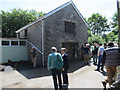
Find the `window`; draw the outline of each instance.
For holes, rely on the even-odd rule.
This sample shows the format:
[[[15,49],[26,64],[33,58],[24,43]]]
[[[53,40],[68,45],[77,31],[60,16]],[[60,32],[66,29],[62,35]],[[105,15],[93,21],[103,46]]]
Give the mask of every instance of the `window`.
[[[2,45],[9,45],[9,41],[2,41]]]
[[[20,46],[26,46],[26,41],[20,41]]]
[[[20,33],[18,33],[18,38],[20,38]]]
[[[69,22],[65,21],[65,31],[67,34],[71,34],[75,35],[76,34],[75,29],[75,23],[71,22]]]
[[[27,28],[25,31],[25,37],[27,37]]]
[[[15,46],[18,45],[18,41],[11,41],[11,45],[14,45],[12,46],[16,45]]]

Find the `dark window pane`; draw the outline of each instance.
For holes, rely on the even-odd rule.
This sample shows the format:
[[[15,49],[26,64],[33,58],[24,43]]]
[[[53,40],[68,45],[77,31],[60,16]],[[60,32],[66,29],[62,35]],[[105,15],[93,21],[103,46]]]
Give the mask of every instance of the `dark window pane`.
[[[27,37],[27,28],[25,31],[25,37]]]
[[[11,41],[11,45],[18,45],[18,41]]]
[[[2,41],[2,45],[9,45],[9,41]]]
[[[26,41],[20,41],[20,46],[26,46]]]
[[[20,33],[18,33],[18,38],[20,38]]]
[[[66,33],[75,35],[76,34],[75,27],[75,23],[71,22],[69,22],[65,21],[65,31]]]

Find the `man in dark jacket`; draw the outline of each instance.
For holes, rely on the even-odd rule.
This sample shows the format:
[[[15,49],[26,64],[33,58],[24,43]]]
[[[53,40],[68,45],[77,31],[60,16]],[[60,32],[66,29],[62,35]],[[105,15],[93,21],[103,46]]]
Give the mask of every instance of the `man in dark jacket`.
[[[98,51],[98,46],[97,48],[96,43],[94,43],[94,48],[92,52],[93,56],[93,64],[96,65],[97,65],[97,57],[98,59],[97,55]]]
[[[67,54],[66,52],[68,51],[64,48],[61,49],[61,50],[63,61],[63,73],[62,71],[63,79],[63,86],[68,86],[69,82],[68,84],[68,77],[67,72],[69,67],[68,63]]]

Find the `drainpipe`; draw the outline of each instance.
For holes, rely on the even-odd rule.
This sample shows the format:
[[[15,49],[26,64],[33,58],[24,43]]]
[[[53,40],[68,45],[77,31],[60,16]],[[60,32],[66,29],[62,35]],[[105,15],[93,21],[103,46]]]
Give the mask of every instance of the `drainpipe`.
[[[43,52],[42,57],[42,62],[44,68],[44,21],[42,19],[42,54]]]

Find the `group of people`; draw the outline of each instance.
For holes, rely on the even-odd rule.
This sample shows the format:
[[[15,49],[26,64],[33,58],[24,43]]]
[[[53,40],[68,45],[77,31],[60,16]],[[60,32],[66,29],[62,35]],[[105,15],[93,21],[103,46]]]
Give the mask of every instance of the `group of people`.
[[[84,60],[84,64],[89,64],[89,60],[91,57],[92,55],[93,59],[93,64],[96,65],[97,65],[97,69],[94,70],[96,71],[100,71],[100,70],[104,72],[104,67],[105,65],[107,75],[107,79],[104,81],[101,82],[105,85],[107,84],[105,83],[109,83],[109,85],[112,85],[115,80],[115,78],[114,78],[116,74],[116,69],[118,65],[119,67],[120,63],[120,51],[119,47],[115,47],[114,43],[112,42],[107,43],[109,44],[106,44],[102,45],[104,44],[99,44],[95,43],[93,44],[95,45],[91,46],[88,44],[84,45],[86,46],[82,45],[81,49],[82,59]]]
[[[55,90],[58,90],[58,85],[59,87],[59,88],[66,87],[69,85],[67,72],[69,68],[69,66],[67,56],[67,52],[66,48],[61,48],[61,54],[59,53],[57,53],[57,48],[56,47],[52,47],[51,50],[51,54],[49,54],[48,58],[47,67],[49,71],[50,69],[53,78],[54,86]],[[37,59],[38,53],[38,52],[35,47],[32,47],[31,51],[30,52],[32,59],[34,69],[36,66]],[[63,79],[61,77],[62,74]],[[59,86],[58,84],[59,81]],[[62,82],[63,81],[63,84]]]
[[[120,51],[119,47],[115,47],[113,42],[109,42],[108,44],[103,44],[105,45],[94,43],[93,47],[88,44],[82,45],[81,50],[82,60],[84,60],[84,64],[86,65],[90,64],[89,61],[91,58],[92,56],[93,58],[93,64],[96,65],[97,65],[97,69],[94,70],[96,71],[100,71],[100,70],[104,72],[104,66],[105,66],[107,74],[107,79],[104,81],[101,82],[105,85],[107,84],[105,83],[109,83],[109,85],[112,85],[113,84],[115,80],[114,76],[116,75],[116,69],[118,65],[119,67],[120,63]],[[49,71],[50,70],[52,75],[54,84],[55,90],[58,90],[58,87],[61,88],[64,86],[68,86],[69,85],[67,72],[69,68],[68,59],[67,60],[68,55],[67,57],[67,52],[66,48],[61,48],[61,54],[57,52],[57,48],[56,47],[52,47],[51,50],[51,54],[49,54],[48,59],[47,65]],[[38,53],[36,49],[33,47],[31,51],[32,59],[34,67],[36,67],[36,61],[37,53]],[[63,80],[61,77],[62,74]],[[59,85],[58,83],[59,81]]]
[[[96,59],[100,59],[102,57],[104,49],[105,49],[103,45],[102,47],[102,44],[93,43],[95,44],[92,46],[88,45],[90,44],[84,44],[86,45],[83,44],[81,48],[82,61],[83,60],[84,60],[84,64],[88,64],[87,65],[89,64],[89,60],[90,60],[92,56],[93,58],[93,64],[96,65],[97,65],[97,61],[101,61]],[[98,69],[96,70],[99,70],[100,64],[100,62],[98,62]],[[99,56],[99,57],[98,58],[98,56]]]

